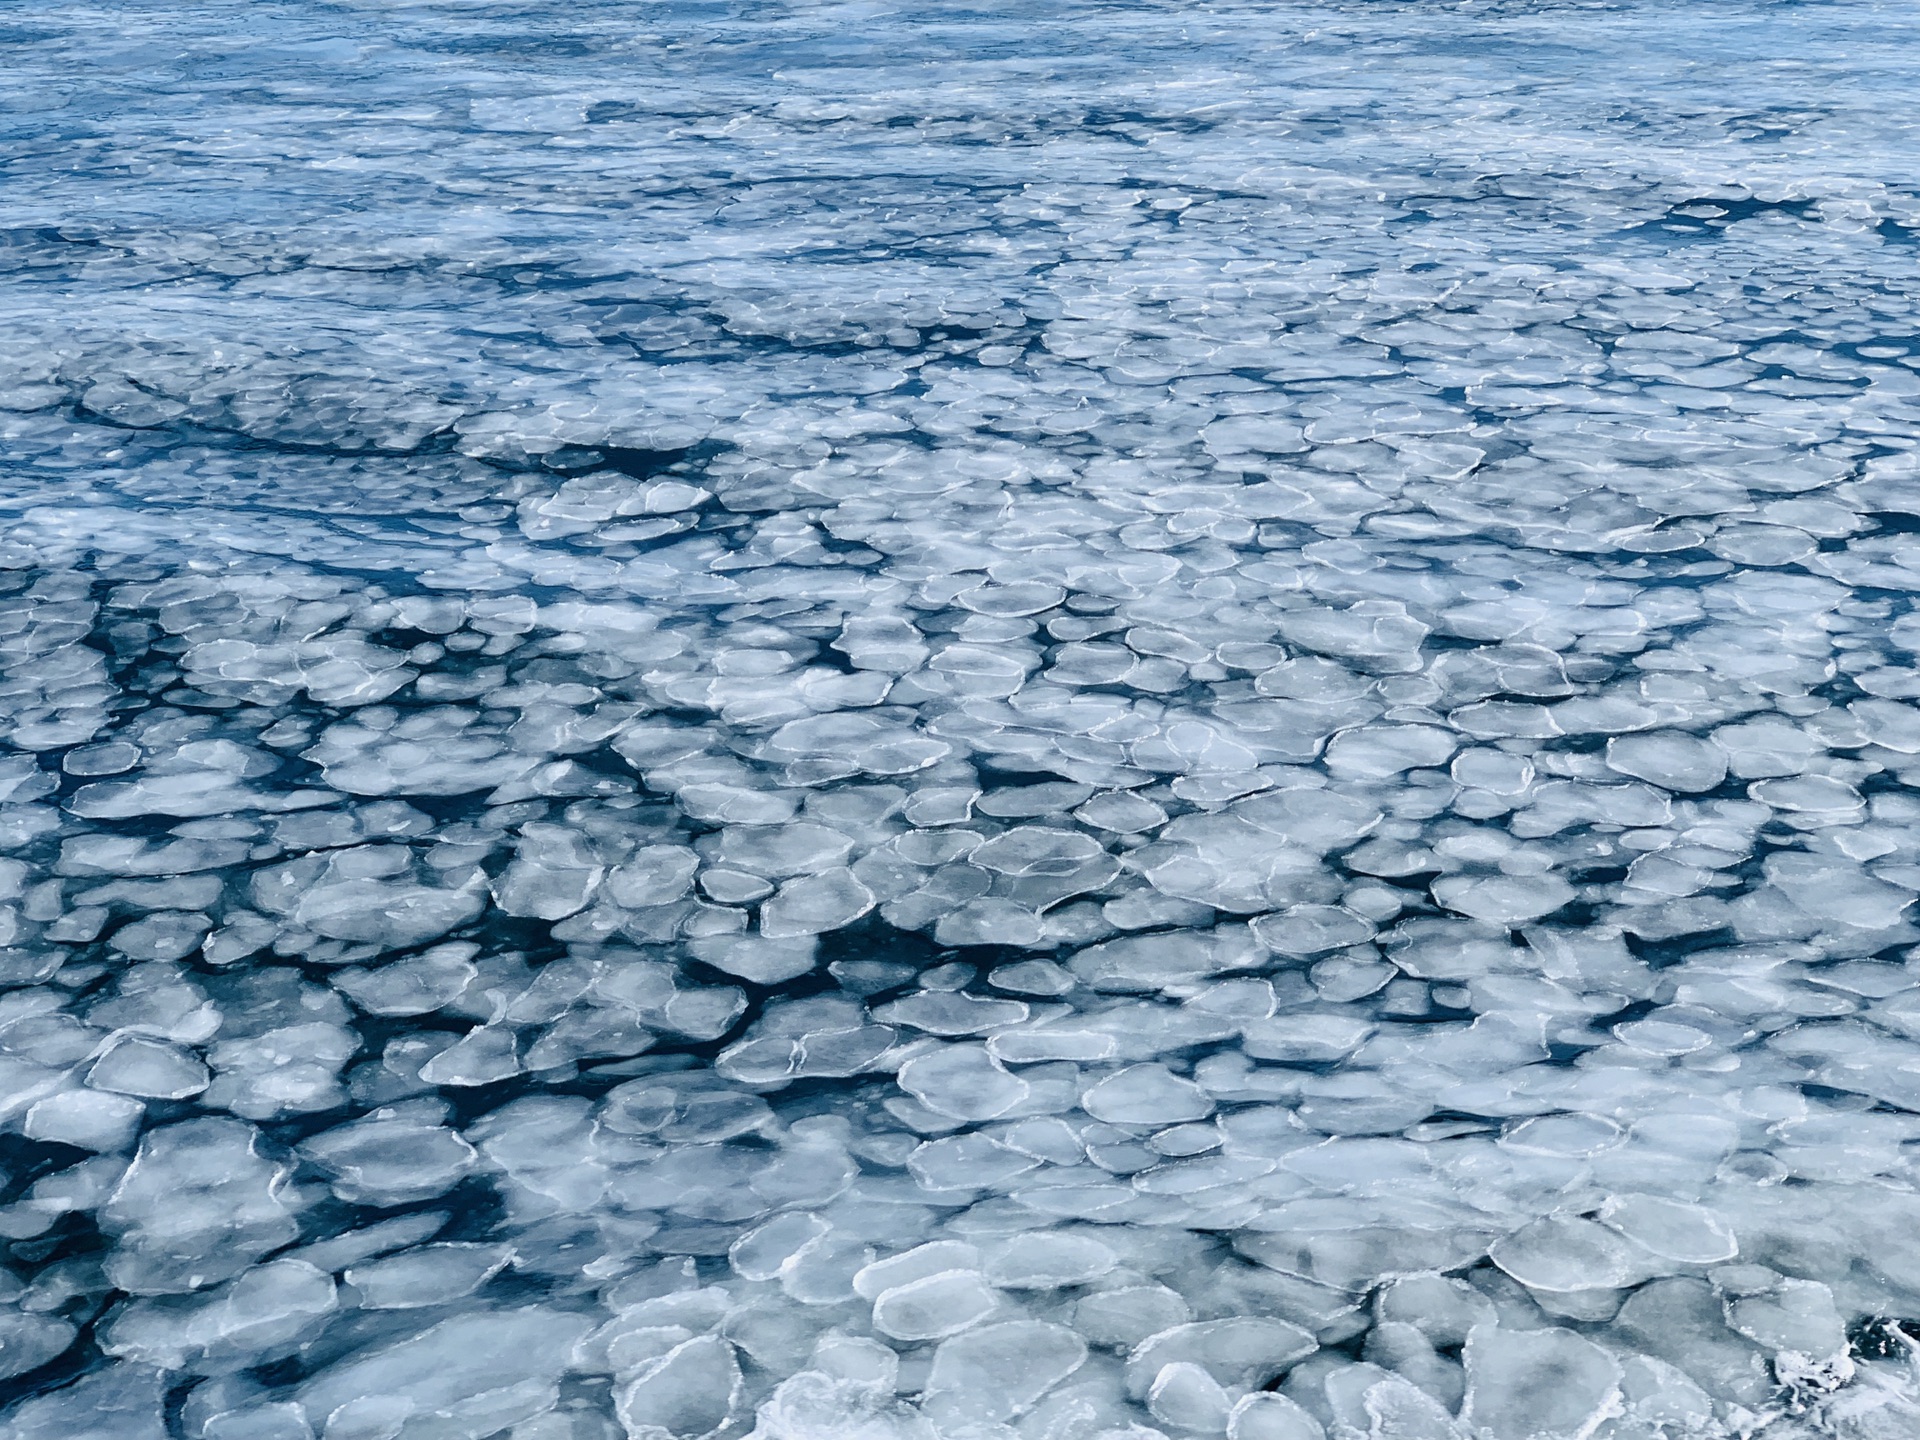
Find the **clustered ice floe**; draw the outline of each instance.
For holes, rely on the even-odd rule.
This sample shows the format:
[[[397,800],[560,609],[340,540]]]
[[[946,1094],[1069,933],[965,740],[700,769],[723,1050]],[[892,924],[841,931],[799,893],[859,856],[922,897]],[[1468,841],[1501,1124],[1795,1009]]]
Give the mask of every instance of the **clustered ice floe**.
[[[0,374],[0,1229],[5,1440],[1660,1440],[1920,1432],[1920,995],[1920,616],[1920,376],[1911,267],[1920,218],[1899,122],[1906,32],[1853,6],[1705,21],[1630,7],[1064,7],[1036,32],[1024,7],[746,11],[300,6],[232,13],[47,11],[20,33]],[[1887,57],[1873,85],[1850,79],[1849,43]]]

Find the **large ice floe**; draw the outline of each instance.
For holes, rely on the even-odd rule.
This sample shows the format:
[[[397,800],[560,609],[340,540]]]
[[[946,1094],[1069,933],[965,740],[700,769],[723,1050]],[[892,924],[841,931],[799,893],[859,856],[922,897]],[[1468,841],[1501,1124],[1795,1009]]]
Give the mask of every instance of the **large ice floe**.
[[[1920,254],[1915,13],[1862,2],[1561,3],[598,0],[47,2],[5,17],[0,103],[0,1438],[22,1440],[1907,1440],[1920,1431]]]

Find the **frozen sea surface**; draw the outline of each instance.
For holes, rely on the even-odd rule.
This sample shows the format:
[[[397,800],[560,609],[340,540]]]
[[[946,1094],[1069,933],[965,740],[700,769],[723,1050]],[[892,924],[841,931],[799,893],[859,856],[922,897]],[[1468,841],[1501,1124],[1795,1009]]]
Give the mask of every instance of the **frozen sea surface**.
[[[1920,1435],[1920,674],[1919,19],[1895,3],[595,3],[48,3],[5,17],[0,210],[0,1435],[7,1440],[1682,1440]]]

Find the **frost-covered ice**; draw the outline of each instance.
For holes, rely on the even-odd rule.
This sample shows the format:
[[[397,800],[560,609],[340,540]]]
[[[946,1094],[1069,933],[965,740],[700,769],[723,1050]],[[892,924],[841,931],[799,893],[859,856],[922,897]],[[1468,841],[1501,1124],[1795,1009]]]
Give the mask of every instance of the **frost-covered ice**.
[[[32,9],[5,26],[0,447],[0,1440],[1909,1440],[1920,1428],[1920,445],[1913,17],[1869,3],[1326,5],[287,4]]]

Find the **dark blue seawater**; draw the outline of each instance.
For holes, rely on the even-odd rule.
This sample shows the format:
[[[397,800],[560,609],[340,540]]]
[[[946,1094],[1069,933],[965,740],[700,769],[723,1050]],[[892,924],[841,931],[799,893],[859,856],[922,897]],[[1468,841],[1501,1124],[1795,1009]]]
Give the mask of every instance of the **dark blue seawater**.
[[[1909,1440],[1920,1433],[1920,615],[1920,18],[1874,3],[347,3],[49,4],[5,14],[0,57],[0,1438],[62,1440]]]

